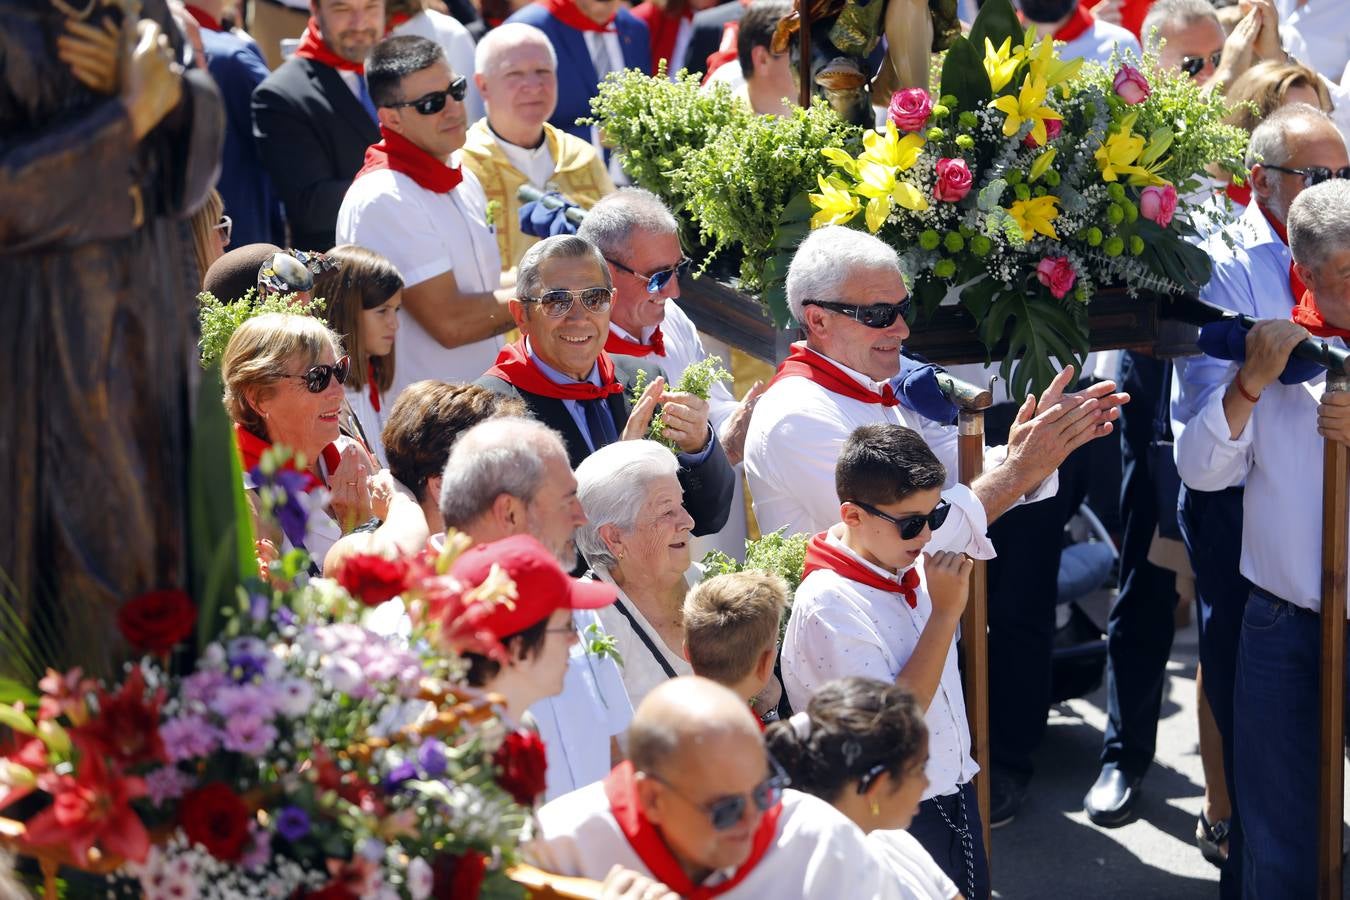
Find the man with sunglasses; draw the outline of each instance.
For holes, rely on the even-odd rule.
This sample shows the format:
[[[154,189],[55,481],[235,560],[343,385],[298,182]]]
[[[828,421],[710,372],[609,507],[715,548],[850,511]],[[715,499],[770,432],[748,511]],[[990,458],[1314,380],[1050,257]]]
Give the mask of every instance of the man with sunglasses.
[[[344,198],[337,225],[338,242],[360,245],[386,256],[404,277],[403,308],[409,316],[398,338],[398,365],[392,395],[419,379],[470,382],[491,365],[504,341],[498,336],[512,328],[507,291],[500,291],[501,269],[497,243],[489,223],[486,197],[476,177],[458,164],[465,137],[465,76],[452,71],[439,44],[416,35],[386,38],[374,48],[366,65],[366,76],[379,117],[382,140],[367,150],[366,161]]]
[[[1207,0],[1160,0],[1150,8],[1144,21],[1141,34],[1145,48],[1157,53],[1160,67],[1177,71],[1194,80],[1208,91],[1222,91],[1255,63],[1266,61],[1285,62],[1288,58],[1280,42],[1278,15],[1272,0],[1253,0],[1252,8],[1230,35],[1226,34],[1212,4]]]
[[[607,881],[608,896],[665,900],[671,896],[755,900],[777,898],[893,900],[901,895],[901,887],[882,860],[873,856],[860,830],[830,805],[817,798],[791,789],[780,765],[767,754],[760,726],[744,701],[726,688],[695,675],[668,680],[653,690],[640,705],[626,736],[630,759],[616,766],[606,779],[546,804],[537,814],[539,829],[526,854],[543,869],[560,874]]]

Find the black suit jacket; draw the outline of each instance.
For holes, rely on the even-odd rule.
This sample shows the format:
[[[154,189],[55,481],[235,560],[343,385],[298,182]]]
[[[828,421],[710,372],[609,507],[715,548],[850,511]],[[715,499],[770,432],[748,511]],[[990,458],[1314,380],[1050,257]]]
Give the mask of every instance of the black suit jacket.
[[[724,526],[729,518],[735,475],[715,435],[712,451],[703,462],[692,466],[681,465],[678,475],[684,494],[684,506],[694,521],[692,532],[695,536],[718,533]],[[474,383],[500,395],[519,398],[526,404],[532,416],[562,434],[568,452],[570,465],[575,469],[591,452],[583,434],[562,401],[525,391],[496,376],[485,375]],[[632,410],[625,392],[608,396],[606,401],[617,430],[621,432]]]
[[[719,49],[725,25],[730,22],[737,21],[744,15],[745,7],[737,0],[729,0],[716,6],[696,12],[692,20],[692,29],[682,66],[694,73],[703,74],[707,67],[707,58]]]
[[[336,220],[344,196],[362,165],[366,148],[380,140],[380,130],[335,68],[295,56],[271,74],[254,91],[252,98],[253,131],[260,159],[282,201],[291,230],[291,246],[299,249],[324,251],[334,246]]]

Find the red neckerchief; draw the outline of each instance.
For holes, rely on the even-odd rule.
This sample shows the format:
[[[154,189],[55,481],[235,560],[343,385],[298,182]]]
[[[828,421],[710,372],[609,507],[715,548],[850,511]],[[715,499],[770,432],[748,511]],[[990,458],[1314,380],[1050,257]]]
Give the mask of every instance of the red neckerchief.
[[[751,853],[730,879],[713,887],[694,885],[666,844],[658,828],[650,823],[641,812],[637,797],[635,771],[631,761],[625,761],[614,767],[604,781],[604,788],[613,815],[627,841],[654,878],[686,900],[709,900],[731,890],[744,880],[767,855],[773,844],[782,807],[781,801],[763,814],[754,836]]]
[[[667,60],[668,70],[678,68],[671,58],[675,48],[681,24],[692,20],[694,10],[691,4],[686,4],[682,14],[675,16],[668,15],[651,0],[647,0],[632,9],[633,14],[644,21],[648,25],[650,36],[652,67],[651,71],[656,72],[660,61]]]
[[[381,125],[380,130],[383,140],[367,148],[363,166],[355,177],[359,179],[362,175],[375,171],[387,169],[407,175],[424,189],[436,193],[445,193],[451,191],[461,183],[463,176],[460,168],[451,166],[436,158],[407,139]]]
[[[323,64],[330,67],[363,75],[364,71],[363,63],[350,61],[340,56],[329,46],[320,33],[317,20],[311,16],[296,51],[295,56]]]
[[[409,21],[413,17],[407,13],[397,13],[389,16],[387,23],[387,32],[391,32],[395,28]]]
[[[581,12],[573,0],[536,0],[546,11],[563,24],[580,31],[601,32],[614,32],[613,19],[603,25],[596,22]]]
[[[189,15],[202,27],[214,31],[219,32],[224,30],[220,21],[200,8],[191,4],[187,4],[185,8]]]
[[[1059,41],[1070,42],[1078,38],[1092,27],[1094,20],[1091,14],[1083,6],[1081,2],[1075,7],[1074,12],[1069,18],[1053,35],[1053,40]]]
[[[820,385],[830,391],[849,398],[890,407],[898,405],[899,401],[890,385],[884,384],[880,393],[867,389],[823,356],[806,348],[805,343],[794,343],[789,355],[779,366],[770,386],[781,380],[792,377],[801,377]]]
[[[1245,207],[1251,204],[1252,190],[1249,184],[1240,186],[1234,183],[1230,182],[1224,191],[1228,198],[1234,203]]]
[[[714,72],[723,65],[738,62],[738,47],[739,21],[732,21],[724,24],[718,49],[707,57],[705,65],[705,75],[702,83],[706,85]]]
[[[1288,235],[1286,225],[1275,218],[1259,201],[1257,205],[1272,229],[1286,246],[1288,246]],[[1291,260],[1289,272],[1289,280],[1291,292],[1297,303],[1308,293],[1308,289],[1297,273]],[[1317,318],[1320,322],[1320,313]]]
[[[803,580],[814,571],[823,569],[832,571],[846,579],[872,588],[903,595],[908,606],[912,609],[917,608],[917,589],[921,580],[916,567],[911,567],[904,573],[899,582],[883,577],[843,550],[827,541],[826,533],[822,532],[813,537],[808,543],[803,570]]]
[[[597,386],[589,382],[558,384],[548,378],[525,349],[525,343],[523,338],[500,349],[493,367],[485,374],[501,378],[521,390],[534,394],[560,400],[587,400],[600,399],[623,392],[623,386],[617,381],[612,359],[602,350],[597,361],[602,386]]]
[[[247,473],[259,465],[262,454],[271,448],[272,444],[248,431],[240,425],[235,424],[236,443],[240,453],[243,471]],[[302,474],[305,480],[304,489],[307,493],[327,485],[309,470],[300,470],[295,465],[293,456],[286,460],[281,468]],[[337,449],[331,443],[323,451],[324,460],[329,466],[330,471],[336,466],[337,458],[330,458],[329,451]]]
[[[1291,320],[1303,326],[1312,334],[1318,337],[1339,337],[1350,342],[1350,330],[1335,327],[1327,324],[1316,302],[1314,294],[1311,290],[1306,290],[1291,311]]]
[[[375,412],[381,412],[381,407],[380,392],[377,381],[378,375],[376,365],[372,359],[368,364],[368,386],[369,400]]]
[[[658,326],[649,339],[649,343],[645,344],[630,340],[619,335],[611,325],[604,349],[607,354],[636,357],[643,357],[653,354],[664,357],[666,353],[663,334]]]

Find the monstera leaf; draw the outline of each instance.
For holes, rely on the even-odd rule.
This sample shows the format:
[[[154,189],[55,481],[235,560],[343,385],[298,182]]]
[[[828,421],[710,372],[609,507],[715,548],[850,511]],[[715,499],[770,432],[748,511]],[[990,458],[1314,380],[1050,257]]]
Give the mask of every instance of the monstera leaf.
[[[1007,340],[1007,350],[999,372],[1008,384],[1009,396],[1014,399],[1046,389],[1060,368],[1072,364],[1081,372],[1082,362],[1090,348],[1085,318],[1085,308],[1077,306],[1071,309],[1052,299],[1020,292],[1006,292],[994,301],[987,315],[980,319],[979,331],[981,339],[991,351],[1003,338]]]
[[[1141,258],[1155,274],[1169,282],[1168,288],[1196,294],[1210,278],[1212,273],[1212,263],[1210,257],[1198,246],[1188,241],[1178,240],[1159,225],[1141,217],[1135,224],[1136,233],[1144,240],[1145,250]],[[1185,229],[1194,234],[1194,229]]]
[[[1009,0],[986,0],[980,8],[971,29],[968,40],[978,53],[977,64],[981,70],[986,38],[995,48],[1000,47],[1006,38],[1016,44],[1021,42],[1024,30],[1015,10]],[[943,80],[943,91],[950,94],[946,82],[946,71],[944,67]]]
[[[974,44],[964,37],[957,37],[947,51],[941,74],[941,94],[957,97],[957,109],[971,111],[983,108],[993,97],[991,82],[983,66],[983,46]]]
[[[786,328],[795,324],[786,299],[786,280],[788,268],[797,248],[810,231],[810,220],[815,211],[808,197],[808,192],[804,191],[795,196],[785,207],[775,233],[775,254],[766,264],[763,271],[764,289],[761,295],[761,300],[778,328]]]

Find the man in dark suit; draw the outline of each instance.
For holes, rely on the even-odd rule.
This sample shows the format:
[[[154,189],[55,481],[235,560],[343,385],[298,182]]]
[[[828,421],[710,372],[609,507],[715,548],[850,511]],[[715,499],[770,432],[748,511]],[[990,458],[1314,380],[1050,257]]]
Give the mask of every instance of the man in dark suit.
[[[663,404],[664,436],[676,445],[685,507],[695,521],[694,535],[716,533],[728,519],[735,476],[708,422],[708,402],[689,394],[665,391],[664,379],[655,379],[635,405],[630,405],[615,373],[613,360],[602,350],[609,330],[609,309],[614,294],[608,267],[596,247],[576,236],[558,236],[543,240],[529,249],[518,266],[517,298],[510,301],[511,313],[524,338],[502,350],[495,366],[476,383],[497,393],[522,399],[533,417],[562,433],[573,469],[598,448],[621,439],[644,437],[657,403]]]
[[[549,123],[584,140],[594,142],[591,127],[577,125],[577,119],[591,116],[590,99],[598,94],[598,85],[607,73],[633,67],[647,73],[651,67],[648,27],[630,12],[620,0],[541,0],[516,11],[507,22],[523,22],[545,31],[557,55],[558,101]]]
[[[376,117],[363,77],[363,60],[384,32],[384,0],[311,0],[312,16],[295,55],[255,89],[252,101],[254,135],[260,157],[282,201],[291,231],[291,246],[309,250],[325,250],[334,245],[335,225],[342,200],[364,158],[366,148],[381,139]]]

